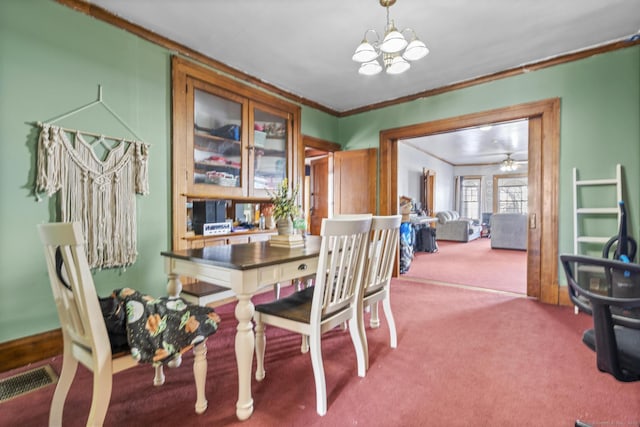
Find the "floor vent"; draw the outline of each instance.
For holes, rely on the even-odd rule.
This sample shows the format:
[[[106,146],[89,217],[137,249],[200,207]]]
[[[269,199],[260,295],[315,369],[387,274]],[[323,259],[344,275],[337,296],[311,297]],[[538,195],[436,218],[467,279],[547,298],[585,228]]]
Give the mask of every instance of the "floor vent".
[[[4,379],[0,380],[0,403],[10,400],[14,398],[28,393],[49,385],[57,383],[58,377],[50,365],[45,366],[27,371]]]

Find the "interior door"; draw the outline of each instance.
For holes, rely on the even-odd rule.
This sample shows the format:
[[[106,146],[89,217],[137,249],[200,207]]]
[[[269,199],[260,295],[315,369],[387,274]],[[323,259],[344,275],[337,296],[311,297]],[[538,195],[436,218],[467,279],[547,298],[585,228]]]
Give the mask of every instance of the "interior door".
[[[425,168],[423,171],[423,179],[422,188],[423,192],[422,197],[422,208],[427,216],[435,216],[433,205],[434,206],[435,175],[435,171],[430,170]]]
[[[311,180],[310,187],[310,233],[313,235],[319,235],[320,233],[322,219],[328,217],[329,209],[329,196],[328,192],[329,186],[329,158],[326,156],[310,162],[310,176]]]
[[[376,202],[377,148],[343,151],[334,153],[334,215],[345,214],[377,213]]]

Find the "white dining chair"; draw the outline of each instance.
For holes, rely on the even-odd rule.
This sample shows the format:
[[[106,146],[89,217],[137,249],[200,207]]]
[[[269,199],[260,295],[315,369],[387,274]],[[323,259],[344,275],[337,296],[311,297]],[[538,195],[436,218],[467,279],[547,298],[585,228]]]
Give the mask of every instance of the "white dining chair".
[[[397,348],[397,333],[390,302],[390,286],[394,264],[398,250],[399,236],[399,230],[402,219],[402,215],[394,215],[390,216],[373,216],[372,220],[367,261],[363,277],[362,305],[364,309],[370,308],[370,328],[377,328],[381,325],[378,310],[378,303],[382,302],[383,309],[389,330],[391,348]],[[360,336],[364,338],[365,360],[366,368],[369,368],[368,346],[366,340],[363,309],[357,313]]]
[[[321,350],[321,335],[348,320],[351,338],[356,354],[358,376],[363,377],[366,372],[363,343],[358,331],[356,311],[362,311],[360,293],[365,259],[367,251],[371,218],[362,219],[323,219],[321,229],[321,244],[314,286],[304,289],[289,296],[269,303],[256,305],[254,313],[256,341],[256,378],[259,382],[265,378],[264,357],[266,344],[265,325],[270,325],[308,336],[309,346],[316,390],[317,412],[320,416],[327,413],[327,396],[323,362]]]
[[[77,370],[78,362],[93,372],[93,389],[91,405],[86,426],[102,425],[107,412],[112,390],[112,378],[114,374],[139,365],[128,352],[113,356],[107,331],[84,248],[84,242],[80,222],[73,223],[51,223],[38,225],[39,234],[45,249],[45,257],[51,286],[61,326],[63,338],[63,350],[62,371],[54,393],[49,416],[49,426],[62,426],[64,404]],[[203,413],[208,406],[204,393],[207,367],[206,352],[206,340],[194,346],[194,372],[197,397],[195,407],[196,413]],[[62,271],[69,288],[60,278],[56,263],[56,253],[58,249],[62,257]],[[154,385],[161,385],[164,381],[162,367],[158,365]]]

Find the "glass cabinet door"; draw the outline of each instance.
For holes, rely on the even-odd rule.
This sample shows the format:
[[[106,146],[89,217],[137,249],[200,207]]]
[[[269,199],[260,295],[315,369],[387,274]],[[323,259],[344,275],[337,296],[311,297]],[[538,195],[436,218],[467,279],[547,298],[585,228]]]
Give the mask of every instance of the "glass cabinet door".
[[[287,113],[258,104],[252,104],[251,118],[253,122],[252,142],[250,151],[253,156],[250,173],[251,189],[252,194],[256,196],[268,196],[268,191],[274,190],[281,181],[289,175],[288,155],[290,150],[291,133],[290,122]]]
[[[198,87],[198,83],[193,83],[193,119],[189,122],[193,123],[192,138],[193,155],[192,159],[187,158],[187,165],[192,167],[188,185],[196,192],[205,194],[213,192],[224,195],[242,195],[243,167],[246,163],[246,154],[241,141],[246,141],[246,132],[243,117],[243,99],[225,91],[212,87]]]

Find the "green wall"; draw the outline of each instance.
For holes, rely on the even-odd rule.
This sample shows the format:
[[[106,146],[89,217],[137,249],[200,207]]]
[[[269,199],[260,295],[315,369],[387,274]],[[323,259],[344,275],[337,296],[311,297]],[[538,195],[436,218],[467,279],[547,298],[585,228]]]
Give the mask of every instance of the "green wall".
[[[0,272],[0,287],[5,297],[0,298],[0,343],[57,328],[59,324],[49,285],[43,253],[35,225],[55,220],[55,199],[42,195],[39,202],[33,192],[35,176],[37,129],[29,123],[53,119],[97,99],[99,84],[103,89],[103,99],[142,140],[151,144],[149,163],[149,195],[137,197],[138,257],[136,263],[125,271],[109,270],[95,272],[94,278],[99,295],[104,295],[116,288],[127,286],[155,295],[162,295],[167,290],[161,251],[170,248],[171,134],[171,105],[170,52],[119,29],[49,0],[1,0],[0,5],[0,193],[2,197],[0,204]],[[62,126],[129,138],[134,137],[103,107],[99,105],[56,123]],[[301,126],[304,133],[332,141],[338,141],[338,119],[315,109],[304,108],[305,119]]]
[[[118,29],[50,1],[26,1],[11,0],[0,2],[0,190],[3,199],[0,205],[0,254],[1,288],[5,297],[0,298],[0,342],[56,328],[59,324],[48,281],[42,248],[36,230],[36,224],[55,220],[54,199],[43,194],[39,202],[33,192],[35,174],[37,130],[30,122],[49,120],[97,99],[99,83],[103,88],[103,100],[145,141],[151,144],[149,163],[150,195],[137,197],[138,241],[139,256],[136,263],[125,271],[112,270],[96,273],[95,280],[99,294],[105,294],[116,288],[130,286],[155,294],[162,292],[166,283],[160,251],[167,249],[169,243],[170,135],[170,72],[168,52]],[[131,138],[131,134],[100,104],[57,123],[63,126]]]
[[[306,106],[302,106],[302,127],[301,131],[303,135],[313,136],[331,142],[339,142],[339,134],[338,119],[335,117],[326,113]]]
[[[41,246],[34,226],[54,219],[54,200],[44,196],[38,202],[33,192],[37,130],[28,123],[54,118],[96,99],[98,84],[103,86],[103,98],[143,140],[151,144],[149,176],[150,195],[137,197],[138,241],[139,258],[127,271],[99,271],[93,276],[100,295],[119,287],[130,286],[158,296],[164,292],[166,283],[160,251],[170,247],[170,213],[171,105],[170,52],[123,31],[48,0],[2,0],[0,4],[0,225],[0,286],[3,296],[0,300],[0,343],[59,327],[52,299]],[[640,180],[640,47],[636,47],[388,108],[339,119],[309,107],[302,107],[302,133],[340,143],[349,149],[378,146],[378,135],[380,130],[552,97],[561,97],[561,126],[560,251],[571,251],[571,167],[576,166],[586,175],[610,174],[618,161],[625,166],[633,236],[639,231],[640,209],[637,184]],[[64,126],[128,137],[132,135],[99,106],[59,122]]]

